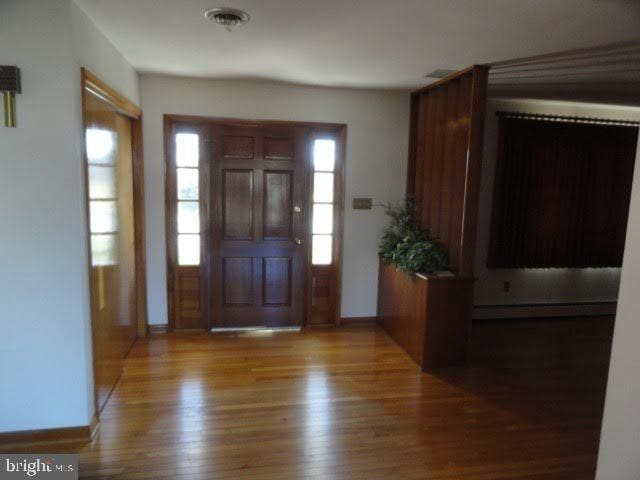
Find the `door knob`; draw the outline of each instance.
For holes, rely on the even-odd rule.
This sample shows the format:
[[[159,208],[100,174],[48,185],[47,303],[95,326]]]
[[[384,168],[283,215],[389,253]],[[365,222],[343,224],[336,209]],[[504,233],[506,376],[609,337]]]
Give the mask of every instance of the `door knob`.
[[[295,206],[294,205],[293,210],[296,213],[300,213],[301,211],[301,207],[299,206]]]
[[[301,245],[302,244],[302,240],[300,239],[295,239],[294,241],[297,245]]]

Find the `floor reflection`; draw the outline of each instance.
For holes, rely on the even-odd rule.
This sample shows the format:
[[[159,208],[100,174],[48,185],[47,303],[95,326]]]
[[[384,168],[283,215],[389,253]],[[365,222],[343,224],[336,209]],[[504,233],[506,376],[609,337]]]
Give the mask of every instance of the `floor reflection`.
[[[177,437],[178,442],[181,446],[181,451],[182,455],[178,457],[178,462],[176,466],[177,471],[181,473],[190,471],[193,467],[194,463],[199,463],[201,459],[203,452],[199,445],[205,440],[207,425],[206,419],[203,413],[204,392],[202,378],[194,378],[184,379],[180,386],[180,391],[178,407],[179,411],[178,419],[179,425],[179,433]]]
[[[306,387],[306,420],[304,441],[305,447],[304,455],[311,460],[310,470],[320,478],[330,478],[328,467],[328,461],[331,454],[331,443],[329,437],[333,419],[331,401],[332,393],[327,374],[325,370],[320,369],[310,371],[307,376]]]

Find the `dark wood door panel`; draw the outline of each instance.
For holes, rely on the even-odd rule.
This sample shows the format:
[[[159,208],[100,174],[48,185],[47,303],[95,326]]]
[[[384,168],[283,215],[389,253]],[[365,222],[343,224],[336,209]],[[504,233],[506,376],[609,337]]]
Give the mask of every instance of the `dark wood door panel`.
[[[263,238],[266,240],[292,240],[293,220],[293,183],[294,171],[264,171],[264,183],[263,190],[264,194],[263,211]]]
[[[264,137],[264,158],[267,160],[293,160],[295,153],[295,138],[282,138]]]
[[[287,306],[291,305],[291,295],[292,257],[263,257],[262,280],[262,289],[263,293],[262,300],[262,305],[279,306]]]
[[[221,142],[222,150],[222,157],[225,158],[254,159],[254,137],[250,136],[236,135],[224,135]]]
[[[223,281],[223,305],[242,305],[249,306],[254,304],[252,287],[253,279],[253,261],[252,257],[227,257],[222,259]]]
[[[253,238],[254,170],[225,170],[222,171],[222,201],[223,223],[223,239],[242,239],[247,240]]]

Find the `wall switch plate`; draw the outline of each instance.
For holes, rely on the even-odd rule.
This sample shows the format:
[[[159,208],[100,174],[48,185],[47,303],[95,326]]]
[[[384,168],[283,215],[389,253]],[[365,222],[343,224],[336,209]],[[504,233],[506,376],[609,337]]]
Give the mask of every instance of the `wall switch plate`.
[[[353,209],[356,210],[371,210],[372,208],[372,198],[353,198]]]
[[[508,293],[510,290],[511,286],[511,282],[509,281],[504,281],[503,284],[503,292]]]

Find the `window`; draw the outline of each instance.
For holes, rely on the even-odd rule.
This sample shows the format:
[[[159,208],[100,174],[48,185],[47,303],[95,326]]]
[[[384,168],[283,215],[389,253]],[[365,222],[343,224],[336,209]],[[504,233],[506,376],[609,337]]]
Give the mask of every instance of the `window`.
[[[89,223],[90,236],[91,262],[93,266],[105,266],[117,264],[118,227],[116,173],[116,133],[110,129],[93,127],[88,127],[85,134],[88,169]]]
[[[185,266],[200,265],[200,227],[199,154],[199,135],[194,133],[176,133],[175,138],[175,153],[177,214],[177,251],[178,265]]]
[[[312,236],[312,265],[329,265],[333,263],[334,208],[335,200],[334,196],[335,176],[334,172],[335,166],[335,141],[331,139],[315,139],[313,147],[313,165],[314,169],[313,178]]]

